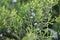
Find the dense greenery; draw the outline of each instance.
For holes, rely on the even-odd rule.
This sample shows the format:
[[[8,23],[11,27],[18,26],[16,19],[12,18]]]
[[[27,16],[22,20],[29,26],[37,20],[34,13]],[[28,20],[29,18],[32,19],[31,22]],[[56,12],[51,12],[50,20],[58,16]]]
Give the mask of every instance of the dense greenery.
[[[51,29],[56,31],[56,34],[58,34],[58,39],[56,40],[60,40],[59,35],[60,37],[60,10],[59,12],[60,8],[60,0],[16,0],[15,2],[12,0],[0,0],[0,40],[54,40],[54,36],[52,32],[48,30],[51,30],[48,28],[52,28]]]

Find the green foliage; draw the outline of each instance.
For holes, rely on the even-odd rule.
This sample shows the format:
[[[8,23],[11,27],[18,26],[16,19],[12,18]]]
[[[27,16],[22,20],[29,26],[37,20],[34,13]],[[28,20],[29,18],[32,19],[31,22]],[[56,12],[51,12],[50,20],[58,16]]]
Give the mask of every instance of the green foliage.
[[[60,4],[58,2],[58,0],[16,0],[18,1],[14,3],[14,2],[11,1],[13,0],[0,0],[0,34],[3,34],[4,37],[6,34],[5,40],[6,38],[6,40],[10,40],[10,37],[12,40],[16,40],[14,39],[19,40],[38,40],[36,39],[41,40],[52,40],[53,37],[52,36],[51,32],[49,33],[48,29],[44,31],[44,32],[41,31],[45,29],[42,28],[47,27],[48,28],[48,25],[51,24],[53,25],[53,29],[57,31],[57,33],[59,31],[60,33],[59,29],[57,30],[58,26],[60,26],[60,16],[56,17],[56,19],[52,18],[54,19],[50,18],[52,17],[52,14],[49,12],[52,11],[54,15],[55,12],[56,14],[59,13],[54,10],[52,10],[52,7],[56,5],[59,5],[60,6]],[[11,33],[17,34],[15,35],[19,37],[20,38],[15,37],[16,36],[14,35],[10,36],[12,37],[8,36],[6,35],[10,34],[13,34]],[[52,21],[56,21],[56,23],[52,24]],[[41,34],[38,34],[38,30],[39,32]],[[44,35],[47,34],[47,36]],[[13,37],[11,36],[15,36]],[[2,38],[4,38],[3,36]],[[48,35],[49,34],[51,35]]]
[[[36,40],[37,38],[37,36],[33,33],[27,33],[26,36],[21,40]]]

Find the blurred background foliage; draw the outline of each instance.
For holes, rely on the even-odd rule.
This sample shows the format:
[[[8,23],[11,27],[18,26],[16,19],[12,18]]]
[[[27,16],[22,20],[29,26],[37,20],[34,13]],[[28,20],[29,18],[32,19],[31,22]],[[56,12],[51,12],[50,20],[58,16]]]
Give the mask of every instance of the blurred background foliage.
[[[58,35],[58,39],[56,40],[60,40],[60,36],[59,38],[60,34],[60,0],[0,0],[0,40],[53,40],[54,36],[53,38],[53,34],[49,31],[50,30],[46,28],[50,28],[56,31]],[[48,30],[43,29],[45,28]]]

